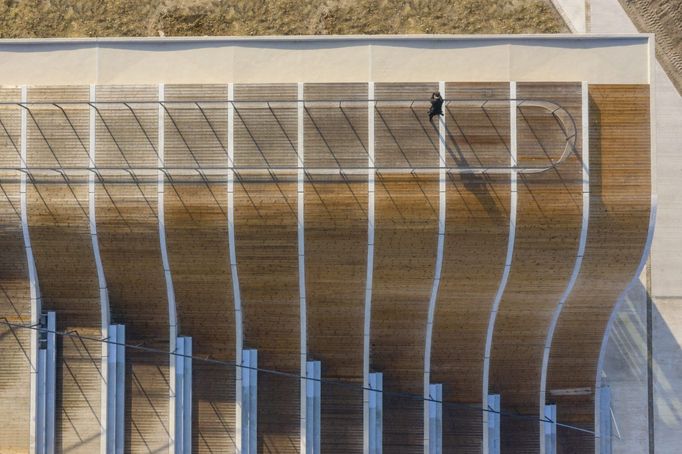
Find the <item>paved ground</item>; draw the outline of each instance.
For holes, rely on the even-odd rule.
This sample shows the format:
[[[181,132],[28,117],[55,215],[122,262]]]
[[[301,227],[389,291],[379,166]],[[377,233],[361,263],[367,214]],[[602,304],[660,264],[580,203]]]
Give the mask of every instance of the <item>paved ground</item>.
[[[682,160],[682,98],[658,63],[654,72],[655,96],[655,141],[657,152],[656,177],[658,200],[658,216],[651,257],[651,281],[649,291],[654,303],[652,314],[653,324],[654,432],[653,439],[656,453],[666,454],[680,452],[682,437],[682,227]],[[647,384],[646,343],[646,293],[640,284],[631,293],[622,306],[612,331],[605,361],[605,373],[613,391],[613,409],[621,437],[614,440],[614,454],[649,452],[649,434],[646,399]],[[617,0],[590,0],[590,32],[597,33],[628,33],[637,31]],[[566,10],[575,9],[576,0],[555,0],[558,4],[566,3]],[[581,17],[574,15],[574,21]]]

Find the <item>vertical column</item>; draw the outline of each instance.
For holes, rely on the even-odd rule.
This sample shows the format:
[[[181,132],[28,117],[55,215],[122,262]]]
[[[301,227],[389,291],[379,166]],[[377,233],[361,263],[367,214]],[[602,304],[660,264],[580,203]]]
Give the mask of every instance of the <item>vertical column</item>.
[[[125,394],[125,325],[109,325],[108,330],[108,349],[106,376],[106,383],[107,403],[105,420],[107,421],[106,430],[106,436],[102,443],[106,453],[122,454],[124,449],[125,423],[124,404]]]
[[[383,429],[382,425],[383,419],[383,373],[371,373],[369,376],[369,406],[368,404],[369,412],[368,449],[368,454],[382,454],[382,437]]]
[[[236,364],[235,373],[236,397],[236,445],[238,453],[248,452],[248,448],[244,446],[242,417],[243,413],[243,371],[241,366],[243,359],[243,332],[240,288],[237,265],[234,222],[234,171],[235,161],[234,138],[234,116],[235,112],[234,101],[234,83],[228,83],[228,111],[227,140],[228,163],[227,180],[227,214],[229,255],[235,317]]]
[[[375,131],[374,127],[375,113],[375,103],[374,82],[368,82],[368,89],[368,234],[367,263],[364,314],[363,369],[363,442],[364,452],[368,453],[371,449],[370,424],[371,419],[370,410],[370,394],[369,390],[370,384],[370,345],[371,311],[373,275],[375,208]]]
[[[483,452],[486,454],[500,454],[500,428],[501,424],[500,411],[500,394],[488,394],[487,405],[488,411],[483,412],[488,415],[487,422],[487,426],[485,430],[488,436],[488,443],[487,450]]]
[[[306,447],[305,454],[320,454],[321,438],[321,365],[320,361],[307,361],[306,388],[306,414],[307,416],[305,429]]]
[[[31,310],[31,325],[36,326],[40,323],[40,316],[42,309],[42,304],[36,267],[31,242],[28,225],[27,172],[21,172],[20,181],[20,207],[23,243],[27,259]],[[40,370],[38,345],[39,339],[39,333],[35,330],[31,330],[30,339],[30,358],[31,366],[30,389],[30,452],[38,452],[39,446],[37,421],[38,415],[38,375]],[[27,86],[23,85],[21,89],[21,101],[22,105],[20,129],[20,165],[22,170],[27,170],[28,133]]]
[[[611,405],[611,391],[609,386],[602,386],[599,391],[599,412],[598,416],[599,422],[599,435],[597,439],[598,447],[599,448],[597,452],[600,454],[612,454],[612,428]]]
[[[174,358],[176,374],[175,421],[175,446],[176,452],[187,454],[191,453],[192,441],[191,435],[192,383],[192,341],[191,337],[178,337],[176,341],[176,345]]]
[[[110,311],[107,285],[100,253],[96,222],[96,138],[96,121],[97,113],[95,105],[96,101],[96,85],[91,83],[89,93],[89,141],[88,154],[89,158],[88,191],[88,216],[91,241],[97,273],[100,303],[101,323],[101,335],[103,339],[110,339]],[[109,405],[115,405],[115,400],[109,400],[110,392],[109,388],[111,384],[109,380],[109,364],[110,346],[109,342],[103,342],[101,346],[101,437],[100,449],[101,454],[113,452],[114,441],[109,439],[115,434],[115,421],[109,418]]]
[[[304,201],[305,179],[304,156],[304,122],[305,106],[303,101],[304,97],[304,83],[299,82],[297,86],[297,201],[297,233],[298,255],[299,297],[300,325],[300,373],[301,377],[300,386],[300,436],[301,452],[311,452],[308,446],[310,442],[306,429],[308,416],[306,403],[307,375],[307,318],[305,272],[305,222]]]
[[[427,406],[429,421],[428,427],[429,433],[427,452],[430,454],[442,454],[442,384],[431,384],[429,387],[428,405]]]
[[[544,406],[544,419],[542,423],[544,427],[544,446],[546,454],[557,454],[557,435],[556,412],[556,404],[548,404]]]
[[[428,308],[425,342],[424,369],[424,397],[428,399],[431,394],[432,386],[440,386],[430,384],[430,370],[433,328],[436,305],[441,279],[445,234],[446,208],[446,138],[446,116],[438,116],[439,156],[439,211],[438,234],[437,251],[433,283]],[[432,434],[442,432],[442,427],[430,427],[436,421],[431,417],[429,405],[424,405],[424,449],[426,454],[436,453],[432,447],[439,445],[435,440],[431,440]],[[442,97],[445,98],[445,81],[439,81],[439,91]]]
[[[157,167],[157,204],[160,247],[166,286],[168,305],[169,327],[169,347],[174,350],[177,345],[177,322],[174,290],[173,285],[167,249],[165,227],[164,191],[165,175],[162,169],[165,165],[165,109],[163,105],[165,98],[165,84],[158,84],[158,124]],[[175,438],[176,432],[176,401],[177,391],[176,387],[177,371],[175,357],[171,354],[169,358],[170,379],[169,388],[169,453],[182,452]]]
[[[55,442],[56,363],[56,319],[55,312],[47,312],[40,317],[40,328],[37,357],[38,361],[36,417],[36,452],[42,454],[54,454]]]
[[[257,351],[253,349],[247,349],[242,352],[242,376],[241,387],[242,385],[241,426],[241,454],[257,454],[257,368]]]
[[[511,80],[510,86],[510,164],[511,168],[510,173],[510,216],[507,248],[504,271],[494,299],[487,330],[484,358],[483,383],[483,408],[489,407],[488,391],[489,383],[491,350],[496,320],[501,300],[506,288],[511,269],[514,251],[518,199],[517,186],[517,115],[516,82]],[[489,412],[483,411],[483,452],[492,452],[489,437]],[[499,452],[499,435],[497,452]],[[498,419],[498,434],[499,432],[499,421]]]

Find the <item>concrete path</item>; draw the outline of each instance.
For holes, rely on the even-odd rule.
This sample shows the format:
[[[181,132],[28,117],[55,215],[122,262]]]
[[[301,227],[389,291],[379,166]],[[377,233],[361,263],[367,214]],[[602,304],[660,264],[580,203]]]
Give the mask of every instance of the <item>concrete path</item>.
[[[653,324],[654,432],[655,453],[679,453],[682,440],[682,98],[657,62],[653,77],[655,105],[654,110],[656,158],[655,176],[658,198],[658,215],[651,257],[651,280],[648,289],[654,303],[652,314]],[[604,371],[613,390],[614,412],[622,438],[614,440],[614,454],[649,452],[647,408],[646,292],[642,285],[633,290],[622,306],[610,337]],[[581,0],[553,0],[560,10],[573,14],[562,14],[566,20],[574,21],[571,27],[574,31],[587,28],[591,33],[621,33],[638,32],[617,0],[588,0],[588,24],[579,22],[586,17],[579,14]]]

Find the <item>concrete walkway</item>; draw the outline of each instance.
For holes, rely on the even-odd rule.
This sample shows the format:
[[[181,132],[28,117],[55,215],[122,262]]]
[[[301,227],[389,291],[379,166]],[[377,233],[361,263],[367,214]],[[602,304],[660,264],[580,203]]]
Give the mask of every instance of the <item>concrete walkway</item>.
[[[654,302],[652,314],[653,324],[654,438],[655,453],[666,453],[680,452],[682,437],[682,99],[657,61],[653,76],[655,137],[656,154],[655,175],[658,198],[658,215],[651,256],[651,278],[648,290]],[[646,288],[642,285],[632,291],[622,306],[610,336],[604,371],[613,391],[613,407],[621,438],[614,438],[614,454],[649,452],[649,432],[647,412]],[[588,15],[580,14],[585,11],[584,0],[554,0],[566,20],[573,21],[571,29],[579,31],[584,28],[593,33],[621,33],[638,32],[617,0],[588,0]],[[586,17],[590,18],[587,24],[579,22]]]

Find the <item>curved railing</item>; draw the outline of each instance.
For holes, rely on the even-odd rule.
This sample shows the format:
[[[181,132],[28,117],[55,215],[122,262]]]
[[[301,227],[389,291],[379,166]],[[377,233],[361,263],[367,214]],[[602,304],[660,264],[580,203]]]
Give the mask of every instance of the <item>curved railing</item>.
[[[445,100],[444,106],[461,105],[472,105],[484,109],[488,106],[502,106],[507,107],[512,103],[516,103],[516,108],[525,107],[538,107],[546,109],[556,120],[564,136],[564,148],[557,158],[548,157],[548,165],[512,166],[487,165],[471,166],[378,166],[374,167],[362,166],[304,166],[307,173],[331,174],[365,174],[369,170],[374,170],[380,173],[429,173],[444,170],[448,173],[459,174],[478,173],[502,174],[511,172],[522,173],[540,173],[554,169],[565,161],[575,150],[577,131],[576,123],[570,113],[559,104],[551,100],[510,98],[492,99],[467,99]],[[76,132],[63,106],[81,105],[94,108],[103,119],[101,110],[119,107],[134,112],[133,106],[148,105],[161,106],[167,110],[171,105],[173,109],[197,109],[203,113],[205,108],[231,104],[236,108],[284,108],[303,103],[305,107],[337,107],[335,108],[365,106],[369,103],[374,103],[376,109],[386,106],[428,107],[430,102],[422,100],[400,99],[338,99],[336,100],[245,100],[239,101],[217,100],[191,100],[169,101],[137,100],[102,101],[93,102],[75,101],[0,102],[0,108],[4,106],[15,106],[31,111],[31,106],[51,106],[56,108],[65,116],[70,127]],[[296,171],[300,168],[294,165],[290,166],[204,166],[198,165],[194,167],[176,167],[170,166],[160,167],[146,166],[126,167],[99,167],[95,169],[86,167],[38,167],[32,166],[24,169],[3,167],[0,171],[14,170],[31,174],[43,172],[56,172],[63,175],[88,174],[93,171],[101,178],[105,172],[124,172],[133,176],[150,176],[159,171],[182,174],[187,172],[196,173],[203,177],[210,174],[221,174],[231,170],[235,172],[265,171],[283,173],[290,171]]]

